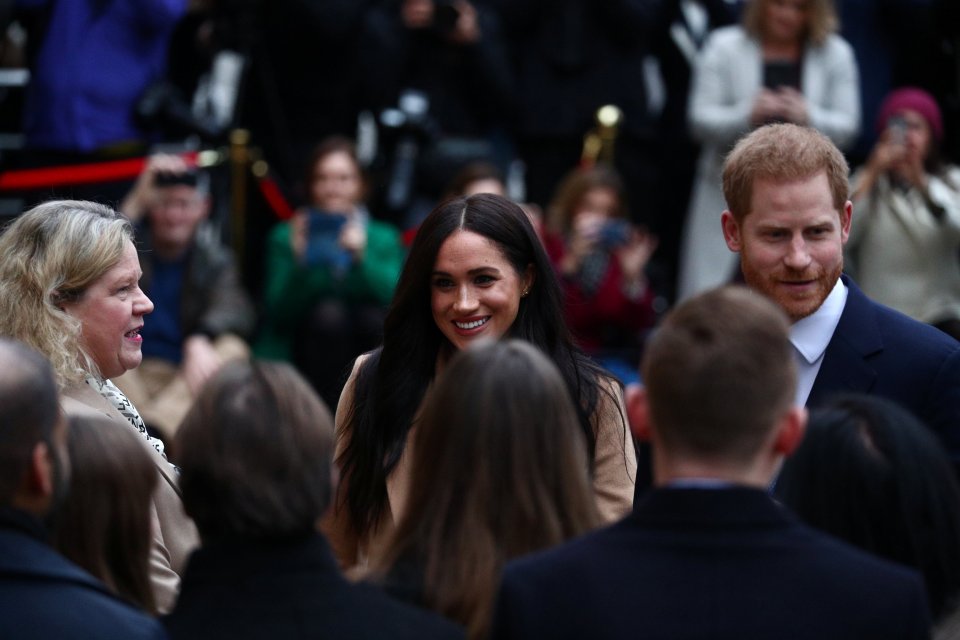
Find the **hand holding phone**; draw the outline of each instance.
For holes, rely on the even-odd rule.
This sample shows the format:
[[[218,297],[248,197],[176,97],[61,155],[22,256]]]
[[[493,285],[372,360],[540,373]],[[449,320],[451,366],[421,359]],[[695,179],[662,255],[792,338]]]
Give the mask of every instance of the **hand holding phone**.
[[[344,215],[311,209],[308,214],[308,232],[307,243],[304,258],[304,263],[309,266],[324,266],[342,273],[348,269],[351,261],[350,253],[340,245],[340,232],[348,220]]]
[[[901,116],[894,116],[889,119],[887,127],[889,134],[889,141],[893,144],[900,146],[905,145],[908,125],[906,120]]]

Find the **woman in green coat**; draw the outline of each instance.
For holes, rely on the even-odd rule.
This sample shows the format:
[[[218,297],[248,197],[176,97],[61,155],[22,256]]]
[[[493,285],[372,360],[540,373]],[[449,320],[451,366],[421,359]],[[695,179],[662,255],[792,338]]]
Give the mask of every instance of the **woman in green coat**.
[[[312,155],[307,178],[310,206],[300,209],[290,221],[276,225],[268,237],[265,292],[264,326],[255,351],[259,357],[292,361],[312,383],[330,407],[335,407],[350,364],[359,355],[379,344],[386,307],[391,300],[404,257],[404,251],[398,230],[389,224],[372,218],[363,204],[364,190],[363,177],[351,140],[333,136],[320,143]]]

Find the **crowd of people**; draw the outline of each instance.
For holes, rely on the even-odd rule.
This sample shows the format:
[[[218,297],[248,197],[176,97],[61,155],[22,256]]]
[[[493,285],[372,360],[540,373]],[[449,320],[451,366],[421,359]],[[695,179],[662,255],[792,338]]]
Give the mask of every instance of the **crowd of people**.
[[[549,11],[538,2],[387,0],[300,8],[304,21],[336,16],[368,46],[355,58],[356,92],[317,111],[319,121],[361,105],[393,112],[395,156],[371,158],[354,132],[320,121],[289,146],[305,103],[273,123],[262,148],[284,167],[302,166],[294,211],[254,241],[263,255],[262,290],[251,287],[214,211],[210,173],[180,154],[154,151],[126,193],[95,192],[89,199],[43,199],[0,228],[0,637],[311,638],[625,638],[642,626],[653,638],[960,638],[960,173],[948,154],[950,110],[928,88],[864,85],[862,51],[846,39],[832,0],[749,0],[742,8],[699,0],[562,2]],[[57,46],[108,28],[141,33],[138,87],[157,75],[166,41],[199,34],[244,43],[257,90],[291,80],[263,68],[272,22],[255,38],[246,19],[273,11],[242,6],[224,32],[222,3],[140,0],[136,9],[105,1],[68,12],[59,1],[21,3],[58,42],[44,40],[31,101],[66,85],[49,67]],[[32,160],[101,160],[150,141],[142,120],[116,121],[81,144],[59,135],[56,151],[36,136],[60,131],[31,124]],[[649,111],[651,84],[610,79],[648,77],[650,55],[686,64],[687,82],[666,97],[683,104],[683,125]],[[594,110],[607,102],[622,107],[603,155],[584,152]],[[260,105],[276,117],[287,86]],[[79,132],[107,112],[98,107],[76,121]],[[520,161],[526,165],[526,195],[516,181]],[[388,166],[407,155],[412,175]],[[97,84],[75,75],[78,94]]]
[[[142,268],[132,220],[105,205],[84,201],[48,201],[18,216],[0,235],[0,453],[5,461],[0,497],[0,629],[5,637],[241,637],[618,638],[632,635],[639,614],[653,637],[924,638],[951,638],[960,624],[960,344],[945,332],[871,301],[841,269],[852,223],[848,163],[834,142],[811,127],[767,124],[740,139],[723,163],[722,239],[740,258],[744,282],[699,293],[669,311],[650,336],[635,383],[626,386],[581,349],[564,317],[564,290],[532,215],[505,196],[483,193],[455,198],[436,207],[416,230],[385,317],[381,345],[358,357],[335,408],[291,364],[242,356],[222,361],[201,380],[173,433],[149,429],[132,401],[113,381],[142,366],[153,303],[141,287]],[[638,465],[638,442],[650,447],[649,479]]]

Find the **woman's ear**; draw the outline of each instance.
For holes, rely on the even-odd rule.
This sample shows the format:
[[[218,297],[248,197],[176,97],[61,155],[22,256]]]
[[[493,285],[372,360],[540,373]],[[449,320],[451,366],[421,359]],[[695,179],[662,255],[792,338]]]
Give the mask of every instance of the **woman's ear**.
[[[70,298],[58,290],[54,290],[50,295],[50,300],[53,305],[58,309],[66,313],[67,311],[66,304]]]
[[[524,276],[523,275],[522,290],[525,296],[532,288],[536,279],[536,269],[532,263],[527,265]]]

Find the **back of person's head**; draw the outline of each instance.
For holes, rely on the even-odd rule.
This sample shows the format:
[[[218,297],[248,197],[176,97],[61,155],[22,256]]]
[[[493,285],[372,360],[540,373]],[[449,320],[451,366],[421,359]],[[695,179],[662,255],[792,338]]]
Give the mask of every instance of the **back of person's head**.
[[[329,504],[332,488],[333,427],[330,412],[309,385],[291,366],[282,363],[233,361],[227,364],[205,385],[177,433],[176,440],[181,471],[180,482],[185,510],[194,520],[205,544],[220,539],[273,539],[306,534],[314,530],[315,523]]]
[[[849,191],[849,167],[843,154],[830,139],[813,128],[790,124],[772,124],[758,128],[740,139],[725,159],[722,175],[723,193],[729,210],[739,224],[750,211],[754,183],[757,178],[778,181],[791,181],[809,178],[821,172],[825,172],[830,188],[833,204],[839,215],[848,199]]]
[[[149,556],[153,538],[151,518],[151,500],[158,481],[157,469],[142,439],[128,427],[103,417],[91,416],[75,417],[69,419],[68,448],[72,471],[70,486],[54,520],[54,544],[59,552],[101,580],[117,594],[146,611],[156,613],[156,607],[149,577]]]
[[[502,196],[506,195],[503,173],[494,164],[484,161],[473,161],[464,165],[454,176],[445,189],[445,199],[470,196],[479,193],[491,193]]]
[[[50,360],[61,386],[82,379],[85,371],[97,371],[80,347],[80,322],[61,308],[63,302],[80,298],[86,289],[119,261],[133,233],[130,223],[119,214],[105,205],[83,201],[51,201],[40,204],[16,218],[0,235],[0,334],[13,337],[37,349]]]
[[[782,310],[770,301],[744,287],[730,286],[703,293],[677,306],[667,315],[647,346],[642,363],[642,375],[647,391],[650,419],[661,446],[673,455],[738,464],[752,461],[769,438],[779,419],[793,407],[796,379],[796,369],[789,339],[789,322]]]
[[[626,190],[623,179],[615,169],[604,165],[598,165],[588,169],[576,169],[568,173],[558,185],[548,208],[548,223],[555,232],[565,234],[570,230],[575,216],[588,194],[595,190],[606,190],[613,196],[612,201],[613,207],[610,218],[627,218]]]
[[[567,387],[553,363],[531,344],[517,340],[480,343],[453,356],[428,397],[415,435],[414,469],[409,500],[380,570],[387,574],[394,563],[413,562],[422,572],[425,604],[467,626],[476,637],[484,630],[502,565],[507,559],[555,545],[597,525],[585,443]]]
[[[45,444],[48,449],[57,449],[52,441],[54,428],[60,417],[57,389],[51,366],[41,354],[23,344],[4,338],[0,338],[0,506],[10,506],[15,502],[25,474],[30,466],[35,447],[39,444]]]
[[[950,463],[939,442],[920,421],[907,410],[889,400],[875,396],[853,395],[840,397],[812,413],[805,440],[785,465],[777,484],[777,495],[808,523],[875,554],[917,568],[924,575],[933,615],[939,618],[957,606],[960,593],[960,488]]]

